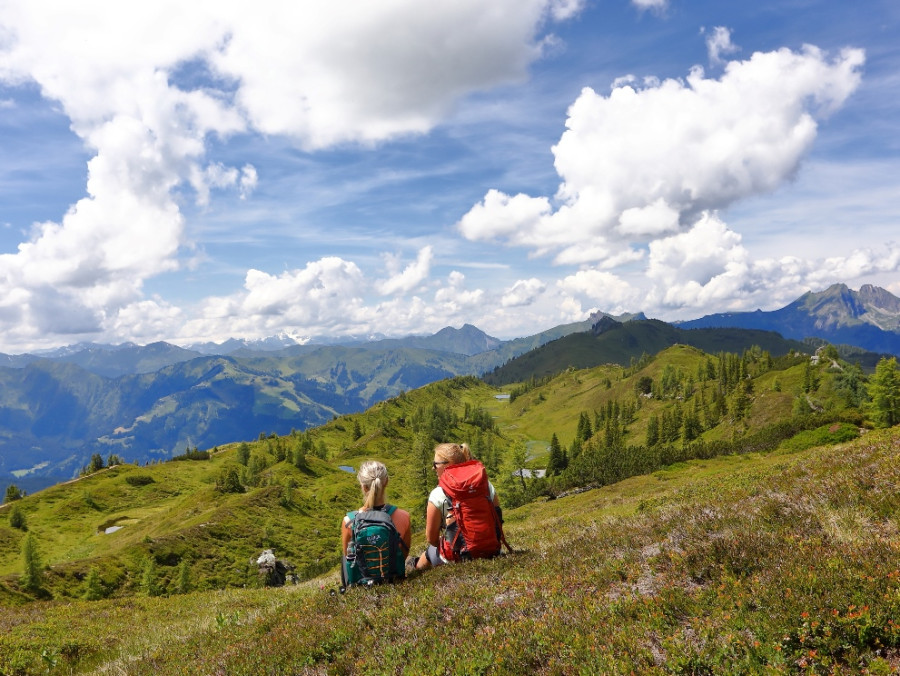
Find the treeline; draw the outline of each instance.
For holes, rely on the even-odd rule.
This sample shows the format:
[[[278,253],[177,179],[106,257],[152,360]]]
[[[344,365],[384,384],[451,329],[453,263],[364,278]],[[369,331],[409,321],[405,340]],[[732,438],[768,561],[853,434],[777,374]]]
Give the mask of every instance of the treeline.
[[[634,396],[621,400],[610,400],[593,412],[580,411],[574,438],[567,448],[561,445],[556,434],[551,437],[545,478],[530,481],[520,501],[540,495],[553,495],[577,487],[607,485],[635,475],[653,472],[672,463],[721,455],[768,451],[801,432],[834,423],[834,433],[827,440],[833,442],[855,434],[868,418],[881,427],[900,423],[900,372],[895,359],[882,359],[871,378],[866,378],[859,366],[840,361],[835,349],[828,345],[812,357],[796,353],[774,359],[766,352],[754,347],[740,355],[725,353],[699,361],[695,371],[666,363],[657,378],[644,375],[634,381]],[[756,378],[770,371],[782,371],[802,364],[802,376],[789,417],[752,431],[745,422],[752,405]],[[635,423],[642,408],[652,401],[666,402],[666,407],[643,417],[646,422],[644,443],[625,443],[631,425]],[[702,433],[724,424],[731,426],[730,439],[703,440]],[[817,393],[825,370],[829,375],[828,399],[819,400]],[[772,388],[780,391],[780,380],[775,377]]]
[[[545,488],[549,494],[575,487],[608,485],[633,476],[651,473],[674,463],[726,455],[769,451],[801,432],[841,421],[857,426],[862,423],[862,414],[846,412],[841,414],[814,414],[770,424],[753,433],[726,440],[705,441],[701,439],[681,444],[632,445],[626,446],[616,439],[592,439],[583,450],[554,481],[549,482]],[[841,438],[846,441],[845,433]]]

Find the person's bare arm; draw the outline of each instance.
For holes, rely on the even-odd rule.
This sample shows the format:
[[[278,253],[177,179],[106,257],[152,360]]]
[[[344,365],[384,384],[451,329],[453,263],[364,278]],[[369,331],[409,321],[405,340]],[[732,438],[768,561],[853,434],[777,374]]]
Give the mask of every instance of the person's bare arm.
[[[346,516],[342,519],[341,528],[342,553],[346,556],[348,543],[351,541],[352,533],[348,523],[350,523]]]
[[[426,517],[426,538],[429,544],[436,547],[439,543],[442,515],[442,511],[429,502],[427,506]]]

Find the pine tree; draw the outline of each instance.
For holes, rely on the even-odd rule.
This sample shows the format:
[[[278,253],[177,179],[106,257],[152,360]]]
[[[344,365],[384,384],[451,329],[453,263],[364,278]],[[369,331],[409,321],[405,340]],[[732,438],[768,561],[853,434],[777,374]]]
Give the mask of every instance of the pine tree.
[[[243,442],[238,446],[237,453],[237,460],[241,465],[246,466],[248,463],[250,455],[250,447],[247,442]]]
[[[590,421],[586,412],[581,412],[579,418],[576,436],[579,441],[583,442],[589,440],[593,434]]]
[[[648,420],[648,424],[646,434],[646,446],[649,447],[655,446],[659,441],[660,434],[659,425],[659,420],[656,414],[651,414]]]
[[[876,424],[882,427],[890,427],[900,423],[900,374],[896,357],[890,359],[882,358],[878,363],[874,374],[868,388],[872,403],[872,414]]]
[[[140,587],[142,593],[148,596],[159,596],[161,591],[157,577],[157,573],[155,561],[152,555],[145,559],[142,571]]]
[[[187,593],[191,590],[190,569],[189,563],[187,557],[183,557],[179,563],[177,584],[176,590],[178,594],[183,594]]]
[[[20,583],[23,589],[30,592],[35,592],[39,590],[43,581],[43,573],[42,566],[37,548],[36,539],[32,533],[28,533],[24,539],[22,547],[23,573],[20,579]]]
[[[548,462],[546,469],[547,476],[554,476],[559,474],[563,468],[562,463],[563,453],[556,434],[554,433],[550,441]]]
[[[85,579],[83,598],[90,601],[102,599],[104,595],[103,588],[99,573],[95,567],[91,567]]]
[[[494,436],[492,432],[488,431],[484,436],[483,443],[483,463],[490,474],[495,474],[499,469],[501,459],[494,441]]]
[[[4,503],[9,503],[22,498],[22,493],[18,487],[14,484],[11,484],[6,487]]]
[[[319,442],[316,448],[316,456],[321,459],[324,460],[328,458],[328,448],[323,440]]]
[[[571,462],[578,458],[581,453],[582,449],[582,443],[580,439],[576,436],[569,448],[569,458]]]
[[[101,455],[97,453],[92,454],[90,462],[86,470],[85,474],[90,474],[96,472],[105,467],[103,459]]]
[[[233,466],[228,466],[222,470],[216,479],[215,487],[218,492],[223,493],[243,493],[244,489],[237,468]]]
[[[312,443],[308,440],[300,436],[296,436],[294,439],[292,454],[292,462],[296,468],[306,472],[309,468],[309,464],[306,456],[308,451],[312,450]]]

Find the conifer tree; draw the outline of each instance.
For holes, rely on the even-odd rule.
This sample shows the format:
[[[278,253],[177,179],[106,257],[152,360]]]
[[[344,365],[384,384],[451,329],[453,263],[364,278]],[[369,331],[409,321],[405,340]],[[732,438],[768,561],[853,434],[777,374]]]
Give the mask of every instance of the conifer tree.
[[[244,488],[236,467],[232,466],[228,466],[222,470],[216,479],[215,487],[218,492],[223,493],[244,493]]]
[[[161,594],[161,590],[159,585],[156,566],[154,557],[151,555],[145,559],[142,571],[140,586],[141,592],[148,596],[157,596]]]
[[[102,456],[98,453],[94,453],[96,454],[92,454],[90,462],[86,469],[85,473],[90,474],[96,472],[105,467],[105,465]]]
[[[241,465],[246,466],[248,463],[250,455],[250,447],[247,442],[243,442],[238,446],[237,453],[237,460]]]
[[[559,474],[564,469],[563,464],[563,452],[558,440],[557,434],[553,433],[550,443],[549,450],[549,454],[546,472],[548,476],[554,476]]]
[[[876,369],[868,388],[872,403],[872,415],[878,425],[882,427],[890,427],[900,423],[900,373],[896,357],[889,359],[883,358],[878,362]]]
[[[495,443],[493,433],[489,431],[484,438],[484,448],[485,460],[484,464],[490,473],[495,473],[499,470],[502,458],[502,454]]]
[[[85,579],[83,598],[90,601],[102,599],[104,595],[102,584],[98,571],[95,567],[91,567]]]
[[[582,443],[580,439],[576,436],[573,440],[571,445],[569,449],[569,457],[570,461],[574,461],[581,454],[582,448]]]
[[[659,429],[659,420],[656,414],[651,414],[649,418],[646,433],[646,446],[649,447],[655,446],[659,441],[660,432]]]
[[[23,589],[30,592],[35,592],[39,590],[43,581],[43,572],[35,536],[29,532],[24,539],[22,547],[23,573],[20,579],[20,583]]]
[[[593,433],[590,421],[586,412],[581,412],[579,418],[576,436],[579,441],[583,442],[589,440]]]
[[[177,584],[176,590],[178,594],[183,594],[187,593],[191,590],[190,569],[189,563],[187,557],[183,557],[179,563]]]
[[[22,493],[18,487],[14,484],[11,484],[6,487],[4,503],[9,503],[22,498]]]

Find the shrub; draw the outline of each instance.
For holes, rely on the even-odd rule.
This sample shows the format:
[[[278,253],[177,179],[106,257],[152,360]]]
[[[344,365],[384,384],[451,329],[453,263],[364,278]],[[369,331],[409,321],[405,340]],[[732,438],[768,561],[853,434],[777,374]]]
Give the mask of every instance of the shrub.
[[[9,503],[22,498],[23,497],[22,493],[18,487],[14,484],[11,484],[6,487],[4,503]]]
[[[244,493],[244,487],[241,482],[239,474],[237,470],[234,466],[230,466],[223,469],[221,473],[217,476],[215,487],[218,492],[223,493]]]
[[[13,505],[9,514],[9,526],[23,531],[27,531],[26,519],[24,513],[18,505]]]
[[[138,474],[133,474],[125,477],[125,480],[129,485],[137,487],[147,485],[156,482],[152,477],[148,475]]]

